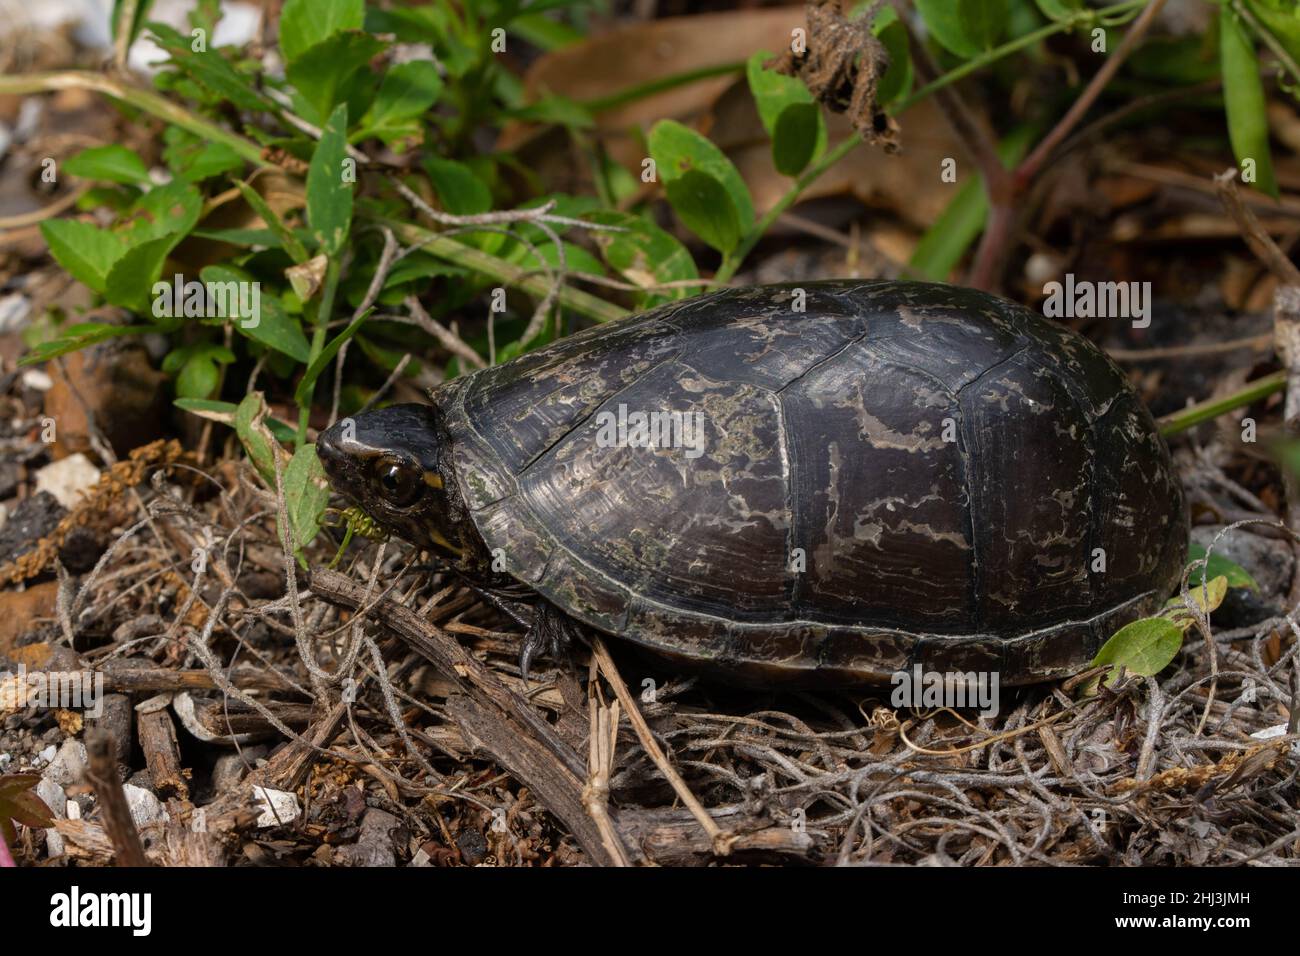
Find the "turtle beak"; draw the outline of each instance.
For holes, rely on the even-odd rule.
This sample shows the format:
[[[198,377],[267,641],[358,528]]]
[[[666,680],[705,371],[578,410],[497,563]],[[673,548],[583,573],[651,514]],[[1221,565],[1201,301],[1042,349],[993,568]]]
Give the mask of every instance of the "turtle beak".
[[[360,474],[359,461],[355,448],[350,448],[345,440],[341,421],[327,429],[318,436],[316,444],[317,455],[333,489],[360,504],[360,497],[364,483]]]
[[[337,423],[327,429],[318,436],[316,444],[317,455],[328,476],[332,479],[340,477],[347,457],[341,446],[341,426]]]

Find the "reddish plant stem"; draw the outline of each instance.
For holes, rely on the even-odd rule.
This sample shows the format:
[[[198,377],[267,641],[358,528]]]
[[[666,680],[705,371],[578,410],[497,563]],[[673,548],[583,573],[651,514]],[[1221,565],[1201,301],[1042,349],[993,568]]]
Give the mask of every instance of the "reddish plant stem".
[[[973,287],[993,291],[998,286],[1013,235],[1017,203],[1028,190],[1039,172],[1095,103],[1127,57],[1141,41],[1167,0],[1151,0],[1126,33],[1118,48],[1109,56],[1073,105],[1030,154],[1010,174],[1003,168],[994,151],[996,171],[992,172],[981,162],[989,198],[989,218],[967,280]],[[962,126],[954,126],[960,136],[964,133]]]
[[[1114,53],[1106,60],[1077,100],[1051,131],[1016,169],[1014,174],[1017,190],[1022,190],[1038,173],[1054,151],[1094,104],[1127,57],[1139,43],[1167,0],[1152,0],[1133,23]]]
[[[987,291],[996,291],[1005,266],[1005,259],[1010,250],[1013,229],[1016,219],[1014,197],[998,202],[991,194],[988,217],[967,281],[972,287]]]

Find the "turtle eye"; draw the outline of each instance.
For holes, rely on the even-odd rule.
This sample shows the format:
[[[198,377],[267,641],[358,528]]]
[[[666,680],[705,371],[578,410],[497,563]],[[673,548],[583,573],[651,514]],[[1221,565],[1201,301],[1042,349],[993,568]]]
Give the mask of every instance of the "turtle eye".
[[[418,470],[408,463],[394,458],[384,458],[379,461],[375,473],[375,480],[379,493],[386,502],[395,507],[409,507],[419,498],[422,491],[421,475]]]

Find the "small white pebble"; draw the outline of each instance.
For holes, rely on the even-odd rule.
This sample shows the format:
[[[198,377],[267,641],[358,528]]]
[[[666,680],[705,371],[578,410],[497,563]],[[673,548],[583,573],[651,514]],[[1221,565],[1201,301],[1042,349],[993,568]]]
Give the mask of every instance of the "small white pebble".
[[[47,391],[52,388],[53,383],[51,377],[43,371],[38,369],[26,369],[21,376],[21,381],[25,387],[38,391]]]
[[[1042,285],[1059,275],[1060,267],[1060,261],[1054,256],[1041,252],[1033,253],[1026,261],[1024,269],[1026,280],[1032,285],[1037,286]]]
[[[132,784],[124,784],[123,790],[127,800],[131,818],[137,827],[142,827],[155,823],[165,823],[168,819],[167,811],[159,799],[150,791]]]
[[[98,482],[100,475],[99,469],[82,453],[77,453],[45,465],[36,472],[36,491],[47,491],[53,495],[64,508],[71,509],[79,503],[83,493]]]
[[[26,324],[31,308],[30,300],[24,295],[16,293],[0,297],[0,333],[5,334],[20,331]]]
[[[264,809],[257,821],[257,827],[262,828],[276,827],[294,820],[302,813],[295,793],[276,790],[254,785],[252,792]]]

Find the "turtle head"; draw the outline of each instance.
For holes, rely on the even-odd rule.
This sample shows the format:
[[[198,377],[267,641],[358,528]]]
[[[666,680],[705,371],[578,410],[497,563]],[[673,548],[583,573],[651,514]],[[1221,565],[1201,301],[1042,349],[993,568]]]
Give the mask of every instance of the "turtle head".
[[[449,441],[433,406],[412,403],[391,406],[342,419],[322,433],[317,440],[317,454],[333,487],[368,514],[382,529],[430,550],[451,561],[461,563],[470,555],[470,536],[476,534],[459,493],[449,455]]]

